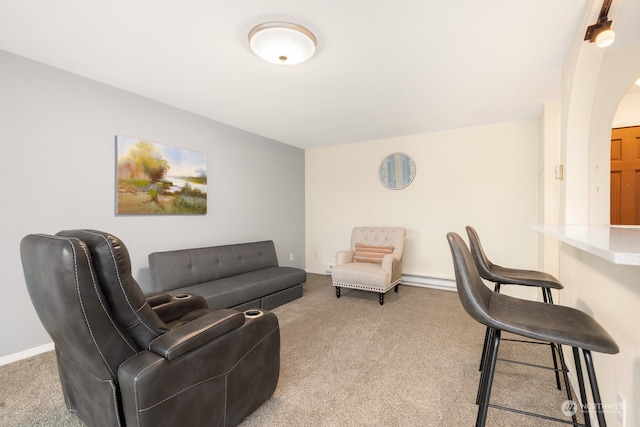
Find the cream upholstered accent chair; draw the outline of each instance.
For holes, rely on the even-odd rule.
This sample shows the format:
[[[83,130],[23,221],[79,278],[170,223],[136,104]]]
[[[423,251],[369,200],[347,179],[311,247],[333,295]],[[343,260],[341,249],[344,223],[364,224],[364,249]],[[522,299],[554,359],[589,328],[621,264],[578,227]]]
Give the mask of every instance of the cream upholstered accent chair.
[[[384,294],[394,286],[396,294],[401,280],[403,253],[406,229],[398,227],[355,227],[352,232],[350,250],[340,251],[336,254],[336,264],[331,271],[333,285],[336,289],[336,296],[340,298],[341,287],[369,291],[378,292],[380,305],[384,305]]]

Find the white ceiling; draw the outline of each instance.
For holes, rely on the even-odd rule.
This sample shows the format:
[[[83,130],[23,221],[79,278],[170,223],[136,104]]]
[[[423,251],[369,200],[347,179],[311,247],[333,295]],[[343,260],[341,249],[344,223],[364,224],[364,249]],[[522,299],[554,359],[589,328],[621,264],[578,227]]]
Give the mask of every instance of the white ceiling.
[[[0,49],[66,70],[284,143],[303,148],[372,140],[537,117],[545,101],[559,99],[560,71],[571,44],[584,30],[579,28],[588,0],[440,0],[351,0],[347,1],[255,0],[0,0]],[[246,34],[257,24],[274,20],[295,22],[309,28],[319,41],[315,57],[297,66],[274,65],[260,60],[250,52]]]

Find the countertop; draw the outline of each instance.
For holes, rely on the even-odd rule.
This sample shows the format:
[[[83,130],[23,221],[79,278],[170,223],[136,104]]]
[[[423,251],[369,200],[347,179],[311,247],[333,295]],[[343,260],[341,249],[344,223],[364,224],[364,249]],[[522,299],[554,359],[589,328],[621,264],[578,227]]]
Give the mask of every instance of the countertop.
[[[640,227],[636,226],[583,225],[535,225],[536,230],[582,250],[605,259],[615,264],[625,265],[640,266]]]

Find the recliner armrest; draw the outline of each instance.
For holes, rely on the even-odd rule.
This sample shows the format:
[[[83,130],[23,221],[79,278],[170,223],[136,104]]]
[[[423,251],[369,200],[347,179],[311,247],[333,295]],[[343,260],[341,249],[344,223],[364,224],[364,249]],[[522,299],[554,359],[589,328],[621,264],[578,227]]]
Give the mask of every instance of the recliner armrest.
[[[207,309],[208,307],[205,299],[199,295],[189,294],[179,294],[169,298],[169,301],[163,304],[152,306],[153,309],[163,322],[168,323],[181,318],[188,313],[200,309]]]
[[[167,293],[163,292],[150,292],[152,293],[145,294],[145,298],[150,305],[152,307],[153,307],[169,302],[171,299],[171,295]]]
[[[194,320],[176,329],[166,333],[152,341],[149,345],[149,350],[163,357],[168,361],[172,361],[190,351],[197,348],[210,341],[226,333],[243,325],[245,321],[245,317],[243,313],[235,310],[226,309],[216,311]]]

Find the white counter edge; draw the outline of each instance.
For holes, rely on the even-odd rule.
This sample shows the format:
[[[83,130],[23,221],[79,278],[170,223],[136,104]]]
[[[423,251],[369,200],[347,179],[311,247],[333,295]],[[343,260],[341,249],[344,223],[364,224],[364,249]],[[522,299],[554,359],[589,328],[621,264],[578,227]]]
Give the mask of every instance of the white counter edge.
[[[640,228],[629,226],[585,225],[534,225],[535,229],[544,234],[589,253],[593,254],[615,264],[623,265],[640,266]],[[612,249],[612,246],[617,247],[621,246],[628,248],[623,251]]]

